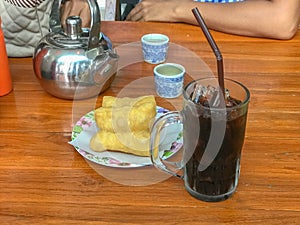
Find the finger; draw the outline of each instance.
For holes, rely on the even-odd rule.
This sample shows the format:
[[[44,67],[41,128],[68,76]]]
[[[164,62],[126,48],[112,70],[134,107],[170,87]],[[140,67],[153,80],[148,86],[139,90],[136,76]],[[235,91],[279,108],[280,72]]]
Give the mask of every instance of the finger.
[[[139,21],[143,18],[142,7],[141,8],[139,4],[134,8],[133,8],[127,16],[126,19],[128,21]]]
[[[90,11],[89,9],[87,10],[85,10],[81,11],[79,16],[81,17],[82,21],[82,27],[90,27],[91,22],[91,18]]]
[[[89,27],[90,25],[91,18],[90,17],[90,10],[88,4],[74,4],[70,1],[67,1],[64,5],[64,9],[62,17],[63,22],[63,26],[65,24],[65,20],[70,16],[77,16],[81,17],[82,23],[82,27]]]
[[[71,8],[69,2],[64,2],[66,3],[62,5],[61,10],[61,22],[64,28],[65,28],[66,24],[66,20],[68,16],[69,17],[71,10]]]

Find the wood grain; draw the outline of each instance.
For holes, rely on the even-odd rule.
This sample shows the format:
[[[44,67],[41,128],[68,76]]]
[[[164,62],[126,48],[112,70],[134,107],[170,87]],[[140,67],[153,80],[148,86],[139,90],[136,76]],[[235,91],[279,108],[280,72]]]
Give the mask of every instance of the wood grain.
[[[246,136],[243,150],[241,166],[241,175],[237,191],[229,200],[217,203],[207,203],[194,199],[184,189],[183,182],[178,178],[166,176],[165,180],[149,185],[125,185],[108,177],[118,176],[130,183],[142,178],[141,174],[161,173],[151,167],[125,170],[106,167],[87,162],[69,143],[71,136],[72,127],[79,117],[101,104],[102,95],[116,95],[127,85],[139,78],[148,76],[153,66],[141,63],[124,68],[118,75],[109,89],[95,100],[81,100],[75,113],[72,101],[55,98],[42,89],[34,75],[31,58],[9,58],[14,90],[9,94],[0,98],[0,218],[1,224],[188,224],[273,224],[300,224],[300,218],[300,100],[300,31],[293,40],[284,41],[236,36],[211,31],[224,57],[225,76],[239,81],[248,87],[251,93]],[[215,72],[215,59],[199,27],[177,23],[156,23],[112,22],[104,21],[101,29],[112,41],[115,47],[127,43],[139,41],[143,34],[151,32],[168,34],[171,42],[183,46],[198,55]],[[153,87],[140,85],[132,88],[131,93],[138,95]],[[173,105],[157,97],[158,104],[168,108]],[[180,107],[181,101],[173,103]]]

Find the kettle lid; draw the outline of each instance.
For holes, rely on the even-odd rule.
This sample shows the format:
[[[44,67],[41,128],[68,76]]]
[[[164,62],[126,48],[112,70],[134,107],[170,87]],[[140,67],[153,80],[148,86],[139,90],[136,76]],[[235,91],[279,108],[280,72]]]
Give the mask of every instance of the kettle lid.
[[[46,37],[47,41],[52,45],[58,48],[86,48],[88,47],[89,35],[89,29],[82,29],[81,26],[81,18],[78,16],[71,16],[67,18],[66,23],[66,33],[61,30],[58,32],[53,32],[49,33]],[[99,41],[98,37],[97,38]]]
[[[100,25],[101,20],[100,16],[100,12],[99,7],[96,0],[87,0],[90,8],[91,16],[91,24],[90,28],[81,28],[81,18],[78,16],[71,16],[66,19],[66,31],[64,31],[61,25],[60,16],[59,14],[60,10],[60,0],[54,0],[50,16],[50,28],[51,32],[47,36],[48,42],[57,47],[62,48],[86,48],[89,50],[99,47]]]

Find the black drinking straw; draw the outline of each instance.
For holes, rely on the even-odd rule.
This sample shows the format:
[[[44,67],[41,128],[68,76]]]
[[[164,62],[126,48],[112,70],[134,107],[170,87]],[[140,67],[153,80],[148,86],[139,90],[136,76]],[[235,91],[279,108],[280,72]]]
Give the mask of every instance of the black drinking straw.
[[[223,58],[221,53],[213,38],[206,25],[204,20],[201,15],[197,7],[195,8],[193,8],[192,11],[202,30],[214,53],[216,57],[217,61],[218,79],[219,85],[224,96],[225,97],[224,77],[223,62]]]

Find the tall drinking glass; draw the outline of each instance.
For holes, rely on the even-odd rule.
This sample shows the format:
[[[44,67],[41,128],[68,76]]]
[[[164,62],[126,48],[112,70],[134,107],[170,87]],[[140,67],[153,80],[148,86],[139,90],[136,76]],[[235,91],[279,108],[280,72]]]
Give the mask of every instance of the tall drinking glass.
[[[206,201],[221,201],[230,197],[235,191],[237,186],[240,173],[240,168],[241,152],[243,145],[245,135],[248,106],[250,94],[249,90],[242,84],[233,80],[225,79],[225,87],[229,90],[230,96],[226,96],[225,101],[223,96],[210,101],[208,98],[201,102],[198,102],[192,97],[199,85],[206,90],[220,90],[217,79],[213,78],[205,78],[193,81],[186,86],[183,91],[183,108],[181,112],[176,111],[170,112],[157,119],[152,126],[150,142],[151,159],[154,165],[158,168],[175,176],[181,177],[184,181],[185,187],[190,194],[198,199]],[[164,149],[159,144],[166,134],[165,128],[175,123],[183,125],[183,153],[179,162],[169,162],[161,158]],[[214,92],[210,93],[214,96]]]

